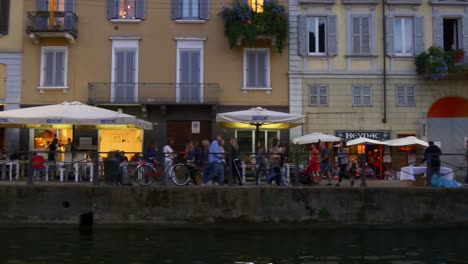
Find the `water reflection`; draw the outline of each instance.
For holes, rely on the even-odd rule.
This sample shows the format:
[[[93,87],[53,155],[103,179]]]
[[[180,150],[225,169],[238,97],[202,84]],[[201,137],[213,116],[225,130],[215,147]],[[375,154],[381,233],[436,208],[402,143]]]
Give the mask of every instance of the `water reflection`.
[[[84,232],[70,226],[48,226],[30,227],[0,227],[0,263],[176,263],[192,263],[196,264],[213,263],[237,263],[241,264],[253,263],[257,264],[278,263],[284,264],[291,263],[305,264],[320,263],[380,263],[403,264],[430,263],[468,263],[466,248],[468,233],[467,229],[409,230],[366,230],[356,229],[330,230],[271,228],[256,229],[222,228],[211,229],[207,228],[186,229],[168,228],[95,228],[94,231]]]

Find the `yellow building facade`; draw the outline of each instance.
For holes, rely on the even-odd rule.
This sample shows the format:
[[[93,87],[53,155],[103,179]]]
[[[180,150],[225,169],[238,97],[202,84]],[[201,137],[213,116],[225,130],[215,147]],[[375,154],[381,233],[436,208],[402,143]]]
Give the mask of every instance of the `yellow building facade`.
[[[16,109],[20,107],[20,103],[22,83],[22,63],[23,33],[23,0],[14,1],[10,0],[1,0],[0,3],[0,103],[2,110]],[[15,150],[18,143],[19,129],[6,129],[0,128],[0,138],[5,139],[0,143],[0,147],[10,150]]]
[[[417,75],[415,63],[416,56],[433,46],[438,46],[445,50],[468,50],[468,1],[410,0],[299,0],[290,2],[289,8],[290,20],[289,78],[290,112],[306,114],[308,122],[303,128],[296,129],[291,132],[291,137],[318,131],[339,136],[346,140],[362,136],[382,140],[410,135],[414,135],[424,139],[441,142],[444,153],[464,151],[463,137],[468,135],[468,127],[467,116],[455,116],[457,131],[452,131],[450,136],[441,132],[436,123],[440,121],[430,117],[431,107],[440,100],[449,97],[460,97],[466,102],[468,95],[466,74],[450,75],[432,81],[429,76]],[[459,64],[468,62],[466,55]]]
[[[65,101],[78,101],[134,115],[153,123],[154,129],[143,134],[116,131],[99,135],[89,131],[76,132],[75,141],[79,143],[79,138],[92,138],[92,145],[101,146],[100,150],[123,149],[140,152],[144,144],[155,143],[162,146],[168,137],[176,139],[176,151],[182,151],[186,141],[193,139],[211,139],[216,135],[235,136],[237,131],[219,129],[215,122],[215,113],[233,110],[241,110],[258,105],[288,111],[288,52],[279,53],[269,40],[258,40],[252,46],[241,42],[231,49],[224,33],[224,20],[219,14],[223,7],[230,7],[233,3],[227,0],[213,2],[204,0],[191,1],[179,0],[164,2],[153,0],[117,0],[99,1],[61,0],[36,0],[25,2],[22,15],[25,24],[21,37],[24,57],[21,102],[22,107],[59,103]],[[249,85],[249,76],[262,79],[266,82],[262,87]],[[29,139],[29,148],[34,148],[37,131]],[[63,141],[69,136],[69,132],[63,132]],[[105,148],[102,142],[111,142]],[[127,138],[123,146],[121,138]],[[261,68],[258,73],[252,70]]]

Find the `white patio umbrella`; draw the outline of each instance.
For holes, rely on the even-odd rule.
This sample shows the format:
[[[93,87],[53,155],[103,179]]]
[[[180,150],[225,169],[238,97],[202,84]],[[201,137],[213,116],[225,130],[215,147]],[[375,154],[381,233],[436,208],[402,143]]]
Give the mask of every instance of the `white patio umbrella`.
[[[349,146],[364,144],[379,145],[386,145],[388,144],[382,141],[375,140],[363,137],[358,137],[360,138],[353,139],[346,142],[346,145]]]
[[[421,140],[413,136],[407,136],[409,137],[400,138],[384,141],[387,145],[392,146],[402,146],[417,145],[421,145],[427,147],[429,146],[428,142]]]
[[[134,116],[106,109],[83,104],[79,102],[75,101],[73,102],[64,102],[60,104],[40,106],[10,110],[0,112],[0,127],[40,127],[45,125],[52,126],[63,127],[82,126],[86,128],[96,128],[100,129],[111,128],[116,129],[123,128],[140,128],[150,130],[152,129],[152,123],[139,119]]]
[[[295,138],[291,141],[295,144],[305,144],[316,143],[320,141],[323,142],[334,142],[342,140],[340,139],[342,138],[331,135],[326,134],[317,132],[315,132]]]
[[[260,128],[265,129],[287,129],[299,126],[305,123],[305,116],[275,111],[271,111],[260,107],[257,107],[246,110],[220,113],[216,115],[216,121],[220,127],[231,128],[250,128],[256,130],[256,140],[255,144],[257,147],[258,139],[258,132]]]

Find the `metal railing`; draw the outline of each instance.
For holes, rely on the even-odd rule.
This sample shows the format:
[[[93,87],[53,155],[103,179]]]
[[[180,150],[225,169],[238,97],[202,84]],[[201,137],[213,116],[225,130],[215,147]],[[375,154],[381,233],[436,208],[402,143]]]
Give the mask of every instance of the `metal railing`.
[[[46,10],[42,11],[33,11],[27,12],[27,18],[26,33],[37,33],[46,32],[65,33],[69,33],[76,37],[78,36],[78,31],[77,26],[78,22],[78,18],[76,14],[70,11],[49,11]]]
[[[105,180],[103,160],[114,157],[106,153],[91,151],[56,152],[56,162],[49,162],[48,157],[49,153],[47,150],[18,152],[15,158],[7,156],[0,157],[0,180],[26,180],[30,184],[39,179],[35,173],[33,154],[38,153],[44,157],[44,176],[41,180],[58,181],[69,181],[73,182],[84,181],[98,183]],[[359,181],[362,188],[367,186],[366,180],[404,180],[410,178],[414,181],[419,177],[425,177],[425,181],[429,186],[431,178],[423,175],[431,172],[431,159],[421,163],[424,157],[422,153],[392,153],[392,162],[384,161],[381,165],[377,162],[372,163],[368,154],[348,153],[348,161],[345,174],[341,175],[344,180]],[[223,153],[225,172],[224,176],[228,185],[232,185],[239,177],[232,174],[237,170],[240,174],[242,184],[258,184],[257,174],[259,160],[264,160],[266,177],[270,173],[271,153],[265,153],[259,156],[254,153],[242,153],[234,158],[228,151]],[[300,177],[309,177],[308,165],[310,165],[310,153],[298,152],[287,152],[282,155],[280,171],[287,185],[303,185]],[[459,182],[465,182],[468,176],[468,171],[465,159],[465,154],[442,154],[439,173],[442,176],[450,176]],[[340,161],[337,153],[331,153],[329,157],[329,172],[335,184],[340,177]],[[137,164],[141,158],[145,158],[144,153],[125,153],[129,160],[127,164]],[[173,153],[177,155],[176,162],[186,162],[184,153]],[[165,153],[158,152],[154,159],[164,161]],[[415,156],[414,164],[407,164],[408,155]],[[265,184],[266,178],[260,178],[261,184]],[[322,182],[328,181],[321,173]],[[235,163],[237,163],[237,169],[234,170]],[[203,165],[199,165],[202,170]]]
[[[136,83],[132,82],[128,83],[116,82],[90,82],[88,85],[88,103],[91,104],[171,104],[216,104],[218,101],[219,88],[219,83]]]

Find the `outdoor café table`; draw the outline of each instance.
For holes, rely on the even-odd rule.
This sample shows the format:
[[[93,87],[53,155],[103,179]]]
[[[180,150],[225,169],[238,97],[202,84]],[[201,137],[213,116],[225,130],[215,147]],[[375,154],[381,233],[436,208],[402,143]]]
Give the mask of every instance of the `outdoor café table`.
[[[400,180],[406,180],[415,181],[415,177],[414,175],[427,173],[426,172],[427,168],[426,167],[418,166],[410,166],[406,167],[402,167],[401,169],[400,176]],[[440,174],[445,178],[448,180],[453,180],[454,176],[453,171],[451,168],[445,167],[441,167],[440,170]]]

